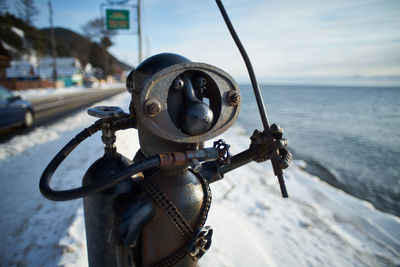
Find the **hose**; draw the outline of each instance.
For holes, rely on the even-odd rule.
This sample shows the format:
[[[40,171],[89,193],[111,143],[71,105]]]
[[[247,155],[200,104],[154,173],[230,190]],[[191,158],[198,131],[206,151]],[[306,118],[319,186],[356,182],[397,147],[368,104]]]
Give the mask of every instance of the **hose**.
[[[95,122],[91,127],[85,129],[78,134],[66,145],[61,149],[48,165],[41,176],[39,187],[42,195],[48,199],[55,201],[64,201],[76,199],[88,196],[104,190],[116,184],[122,180],[130,177],[135,174],[153,167],[160,167],[160,158],[158,155],[146,158],[138,162],[133,164],[122,171],[110,177],[106,177],[94,183],[72,189],[56,191],[50,187],[50,182],[55,171],[63,161],[82,141],[89,137],[100,129]]]

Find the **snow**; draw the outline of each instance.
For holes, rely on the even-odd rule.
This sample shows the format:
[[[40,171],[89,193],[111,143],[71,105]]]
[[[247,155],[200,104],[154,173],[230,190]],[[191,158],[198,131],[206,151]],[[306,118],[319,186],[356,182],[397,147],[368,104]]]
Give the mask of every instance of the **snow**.
[[[400,266],[400,218],[374,209],[370,204],[353,197],[323,182],[319,178],[304,172],[300,167],[306,163],[296,160],[286,172],[287,184],[290,199],[284,199],[280,196],[279,187],[269,162],[259,164],[253,163],[226,174],[224,180],[212,184],[213,200],[207,224],[214,228],[213,245],[201,260],[201,266],[387,266]],[[16,136],[6,143],[0,144],[0,174],[2,182],[0,189],[1,200],[0,237],[2,244],[0,255],[1,266],[87,266],[87,258],[82,205],[81,200],[62,202],[53,202],[41,197],[38,186],[41,173],[55,154],[76,134],[96,120],[83,111],[49,125],[37,128],[27,134]],[[99,133],[84,142],[66,159],[54,176],[52,185],[57,188],[70,188],[78,186],[86,170],[103,152]],[[139,147],[135,129],[117,132],[117,147],[119,152],[131,159]],[[231,145],[231,152],[237,153],[247,148],[250,141],[239,126],[234,126],[221,137]],[[100,105],[120,106],[127,112],[130,98],[125,93],[95,104]]]

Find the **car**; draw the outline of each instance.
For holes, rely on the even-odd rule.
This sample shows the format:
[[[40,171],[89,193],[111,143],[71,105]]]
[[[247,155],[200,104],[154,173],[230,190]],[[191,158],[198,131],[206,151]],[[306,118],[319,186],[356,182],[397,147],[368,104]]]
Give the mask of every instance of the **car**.
[[[28,128],[32,126],[34,122],[34,111],[30,102],[21,98],[21,97],[14,94],[9,90],[3,86],[0,85],[0,130],[16,127],[23,127]]]

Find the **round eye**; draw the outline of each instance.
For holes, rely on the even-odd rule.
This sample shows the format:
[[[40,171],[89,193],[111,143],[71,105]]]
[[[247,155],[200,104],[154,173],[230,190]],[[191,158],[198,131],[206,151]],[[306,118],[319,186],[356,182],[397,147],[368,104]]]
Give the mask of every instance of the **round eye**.
[[[182,78],[179,77],[177,78],[173,81],[172,87],[176,90],[180,90],[183,89],[184,85],[184,82]]]

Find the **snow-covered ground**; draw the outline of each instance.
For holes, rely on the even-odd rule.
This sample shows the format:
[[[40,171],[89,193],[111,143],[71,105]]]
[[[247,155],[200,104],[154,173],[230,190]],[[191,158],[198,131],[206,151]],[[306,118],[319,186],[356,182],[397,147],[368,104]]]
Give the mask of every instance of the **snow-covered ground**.
[[[375,210],[370,204],[348,195],[300,169],[306,162],[296,161],[286,172],[289,199],[282,199],[269,162],[259,164],[253,163],[227,174],[224,180],[212,184],[213,200],[207,224],[214,228],[213,245],[200,262],[202,266],[378,266],[400,266],[400,218]],[[81,200],[62,202],[53,202],[43,198],[38,189],[39,179],[44,169],[55,154],[77,133],[96,119],[82,112],[44,127],[38,127],[26,135],[16,136],[8,142],[0,145],[0,174],[1,180],[0,199],[0,236],[2,246],[0,252],[0,266],[87,266],[86,244]],[[54,176],[52,185],[57,188],[69,188],[79,186],[85,171],[104,152],[98,133],[85,141],[66,159]],[[137,135],[135,129],[118,132],[117,149],[131,159],[138,148]],[[231,145],[231,152],[236,153],[247,148],[250,141],[239,126],[234,126],[221,137]],[[122,94],[96,104],[120,106],[128,110],[129,98],[128,94]]]

